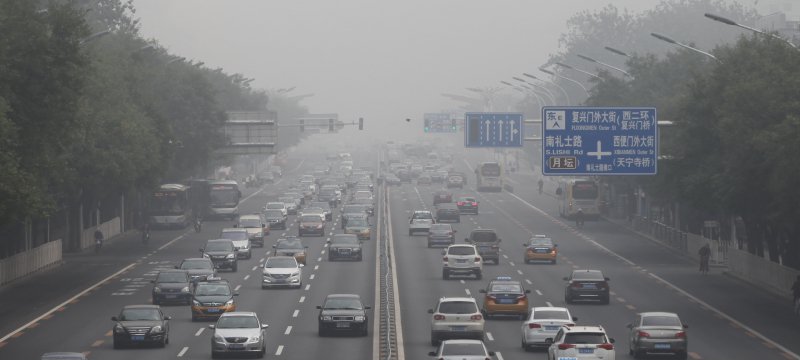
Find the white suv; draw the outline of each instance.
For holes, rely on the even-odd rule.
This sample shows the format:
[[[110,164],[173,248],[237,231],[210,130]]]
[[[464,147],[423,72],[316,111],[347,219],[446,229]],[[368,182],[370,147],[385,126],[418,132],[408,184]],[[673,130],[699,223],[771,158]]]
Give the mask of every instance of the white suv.
[[[264,208],[264,210],[274,209],[281,210],[284,216],[288,216],[288,209],[285,203],[283,202],[268,202]]]
[[[478,281],[482,279],[482,259],[478,252],[476,246],[468,244],[455,244],[442,251],[443,259],[443,266],[442,273],[443,279],[448,280],[452,274],[459,274],[474,275]]]
[[[448,298],[440,298],[435,308],[427,310],[432,315],[431,322],[431,345],[436,346],[442,339],[461,339],[470,338],[482,340],[484,335],[484,329],[485,321],[480,311],[474,298],[460,297],[454,297]]]
[[[585,359],[608,360],[615,360],[614,339],[608,337],[604,329],[600,326],[562,326],[554,338],[549,338],[545,341],[550,344],[548,351],[548,360],[565,359],[572,359],[581,360]]]

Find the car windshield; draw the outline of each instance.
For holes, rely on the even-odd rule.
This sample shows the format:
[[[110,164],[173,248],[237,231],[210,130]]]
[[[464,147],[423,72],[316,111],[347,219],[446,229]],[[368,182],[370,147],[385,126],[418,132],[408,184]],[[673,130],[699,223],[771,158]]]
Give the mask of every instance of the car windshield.
[[[480,232],[473,232],[471,236],[471,239],[476,242],[496,242],[497,240],[497,236],[494,232],[482,231]]]
[[[575,332],[571,333],[567,333],[564,338],[564,343],[571,344],[602,344],[606,343],[605,334],[601,333],[584,333]]]
[[[299,240],[283,240],[285,241],[280,241],[276,244],[276,248],[279,249],[303,249],[303,246]]]
[[[518,284],[493,284],[491,287],[490,292],[511,293],[521,293],[522,289],[520,285]]]
[[[366,219],[362,218],[353,218],[348,220],[347,225],[349,227],[368,227],[369,225]]]
[[[336,235],[332,238],[331,243],[334,244],[343,244],[350,245],[359,244],[359,241],[356,236],[344,235]]]
[[[585,271],[579,271],[581,272],[576,271],[575,273],[574,271],[572,278],[575,280],[589,280],[600,281],[605,280],[603,276],[600,272],[594,271],[589,272]]]
[[[158,309],[125,309],[121,312],[120,319],[122,321],[154,321],[161,320],[161,315]]]
[[[677,317],[671,316],[644,316],[642,319],[642,326],[659,326],[678,327],[682,326],[680,321]]]
[[[472,314],[478,312],[477,306],[474,302],[464,301],[447,301],[440,303],[438,311],[439,313],[454,314]]]
[[[182,272],[160,272],[157,277],[156,282],[161,283],[184,283],[188,282],[188,278],[186,273]]]
[[[223,316],[219,318],[215,327],[219,329],[231,329],[254,328],[259,328],[259,324],[257,318],[253,316]]]
[[[286,205],[282,202],[272,202],[267,204],[266,209],[283,209],[285,206]]]
[[[239,223],[239,227],[242,228],[260,228],[262,224],[260,220],[261,219],[240,219]]]
[[[448,254],[451,255],[473,255],[475,254],[475,250],[473,247],[469,246],[453,246],[455,247],[450,247],[448,250]]]
[[[301,218],[301,222],[308,223],[316,223],[321,222],[321,220],[320,216],[316,215],[303,215]]]
[[[264,265],[265,268],[295,268],[298,266],[296,261],[292,258],[268,258]]]
[[[201,284],[196,287],[195,292],[195,296],[230,296],[231,292],[228,285],[218,284]]]
[[[412,219],[433,219],[433,217],[431,213],[429,212],[415,212],[412,217]]]
[[[359,299],[353,298],[328,298],[324,304],[323,308],[329,310],[362,310],[362,305]]]
[[[483,346],[479,343],[447,343],[442,346],[441,356],[486,356],[486,352]]]
[[[246,231],[223,231],[221,235],[221,239],[222,238],[233,240],[246,240],[250,237]]]
[[[223,241],[215,241],[213,242],[208,242],[206,245],[205,250],[206,252],[213,251],[232,251],[234,250],[233,245],[231,242]]]
[[[452,228],[450,224],[433,224],[430,229],[433,233],[434,231],[438,232],[447,232],[452,231]]]
[[[541,238],[535,238],[531,240],[530,245],[531,246],[551,247],[552,245],[552,241],[551,239]]]
[[[543,319],[552,320],[571,320],[567,312],[558,310],[541,310],[533,312],[533,319],[539,320]]]
[[[317,208],[319,208],[323,210],[328,209],[330,209],[330,207],[329,203],[325,202],[312,202],[310,205],[310,207]]]
[[[182,262],[180,268],[184,270],[195,269],[213,269],[213,265],[211,261],[203,259],[196,260],[187,260]]]
[[[283,216],[283,214],[281,210],[277,210],[269,209],[264,212],[264,213],[267,218],[282,218]]]
[[[282,197],[278,199],[280,200],[280,201],[285,203],[294,204],[294,198],[290,197]]]

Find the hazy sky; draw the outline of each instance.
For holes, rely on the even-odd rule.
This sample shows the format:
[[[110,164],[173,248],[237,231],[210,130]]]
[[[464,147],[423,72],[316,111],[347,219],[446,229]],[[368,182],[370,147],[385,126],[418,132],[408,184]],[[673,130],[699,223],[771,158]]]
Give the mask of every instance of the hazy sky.
[[[657,0],[377,0],[216,0],[135,0],[136,14],[141,20],[141,32],[145,37],[156,39],[172,53],[201,61],[211,68],[222,67],[227,73],[240,73],[256,80],[250,85],[256,88],[275,89],[296,86],[293,95],[312,93],[316,95],[302,101],[314,113],[340,113],[340,119],[363,117],[369,121],[394,122],[407,117],[418,119],[424,113],[457,108],[457,104],[439,94],[446,93],[470,95],[464,87],[499,86],[499,80],[521,72],[534,70],[546,61],[548,54],[558,52],[558,37],[566,31],[566,20],[578,11],[599,9],[610,3],[637,13],[652,8]]]

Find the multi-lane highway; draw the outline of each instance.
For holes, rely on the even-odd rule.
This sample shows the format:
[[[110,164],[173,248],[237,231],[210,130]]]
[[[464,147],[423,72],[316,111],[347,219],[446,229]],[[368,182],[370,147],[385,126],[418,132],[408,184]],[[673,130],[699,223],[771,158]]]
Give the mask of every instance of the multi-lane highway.
[[[480,215],[463,215],[461,223],[453,224],[459,243],[476,227],[495,229],[502,239],[500,264],[484,266],[484,279],[442,279],[440,249],[428,249],[424,235],[408,236],[408,217],[413,210],[433,209],[432,193],[442,185],[418,185],[411,183],[385,188],[376,186],[377,210],[372,220],[374,239],[364,242],[365,256],[362,262],[327,262],[325,238],[340,231],[338,210],[327,227],[326,237],[303,237],[309,253],[301,289],[262,290],[260,266],[278,237],[297,233],[296,216],[290,216],[287,230],[273,230],[263,249],[255,248],[252,260],[240,260],[239,272],[219,272],[238,292],[237,309],[257,312],[262,321],[270,325],[267,331],[267,357],[294,359],[380,359],[377,317],[385,314],[377,298],[378,235],[391,242],[398,294],[396,351],[391,355],[412,359],[427,358],[430,350],[430,309],[441,296],[475,296],[495,276],[512,276],[531,290],[530,299],[532,306],[564,306],[564,278],[573,269],[600,269],[611,279],[611,304],[573,304],[568,306],[580,325],[602,325],[616,341],[617,358],[627,358],[626,326],[639,311],[668,311],[678,313],[688,325],[690,359],[753,359],[796,358],[799,351],[797,321],[788,317],[788,308],[776,298],[719,274],[699,275],[693,263],[610,222],[589,222],[581,230],[557,216],[555,200],[547,194],[540,195],[534,190],[537,177],[530,172],[510,175],[515,193],[478,193],[471,189],[453,190],[454,195],[476,195],[480,202]],[[99,257],[105,256],[107,273],[86,275],[86,281],[37,309],[20,302],[21,316],[7,313],[0,346],[1,359],[35,359],[47,351],[74,351],[87,353],[89,359],[206,359],[210,357],[210,322],[191,322],[188,306],[164,306],[164,312],[172,317],[169,344],[164,348],[140,348],[113,350],[111,342],[112,317],[125,305],[150,303],[151,280],[160,269],[170,268],[184,258],[197,256],[204,241],[214,237],[232,222],[208,221],[200,234],[192,231],[154,231],[151,244],[110,244]],[[326,295],[333,293],[356,293],[373,309],[369,337],[339,336],[320,338],[317,334],[317,309]],[[487,319],[485,341],[498,359],[547,358],[544,352],[525,352],[520,346],[520,320]],[[321,162],[294,160],[297,167],[286,173],[280,183],[246,191],[240,213],[256,212],[267,202],[282,194],[296,178]],[[523,263],[523,242],[535,234],[547,234],[559,245],[559,262],[553,265]],[[476,151],[455,158],[454,166],[468,175],[477,162],[489,154]],[[374,154],[355,154],[357,166],[369,166],[378,162]],[[13,292],[0,291],[6,305]],[[111,256],[117,250],[126,260],[120,262]]]

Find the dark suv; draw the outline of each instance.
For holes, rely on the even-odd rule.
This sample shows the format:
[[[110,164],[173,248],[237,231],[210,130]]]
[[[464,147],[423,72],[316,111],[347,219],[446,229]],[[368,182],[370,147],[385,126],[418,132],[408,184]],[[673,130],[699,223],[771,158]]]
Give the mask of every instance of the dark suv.
[[[437,205],[436,216],[436,222],[448,221],[452,221],[460,224],[460,211],[456,204],[448,203],[442,203]]]
[[[225,239],[207,240],[205,247],[200,249],[200,250],[204,257],[210,258],[216,268],[219,269],[225,268],[236,272],[238,269],[237,252],[231,240]]]
[[[601,303],[608,304],[610,299],[610,288],[608,284],[609,278],[605,277],[601,271],[597,270],[574,270],[569,277],[563,278],[567,283],[565,291],[565,303],[570,304],[575,300],[600,300]]]
[[[499,244],[501,240],[497,235],[495,231],[491,229],[476,229],[471,232],[469,237],[464,239],[466,243],[475,245],[477,248],[480,256],[482,257],[484,262],[491,261],[496,265],[499,264]]]
[[[361,336],[367,336],[369,325],[367,310],[371,307],[363,305],[359,296],[354,294],[331,294],[326,297],[323,306],[316,306],[319,310],[318,323],[318,332],[319,336],[325,336],[334,332],[354,332]]]

